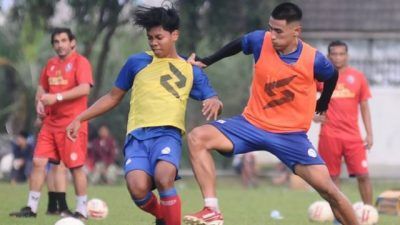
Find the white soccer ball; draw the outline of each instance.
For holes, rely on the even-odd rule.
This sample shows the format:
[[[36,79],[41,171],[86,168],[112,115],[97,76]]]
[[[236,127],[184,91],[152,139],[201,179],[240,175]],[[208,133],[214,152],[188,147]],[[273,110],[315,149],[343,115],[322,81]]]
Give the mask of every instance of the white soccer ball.
[[[359,202],[356,202],[352,205],[355,212],[362,209],[364,207],[364,203],[361,201],[357,201]]]
[[[108,213],[108,207],[106,203],[102,200],[97,198],[92,198],[94,199],[89,200],[87,204],[87,209],[88,215],[90,218],[97,219],[103,219],[107,217]]]
[[[65,217],[67,218],[63,218],[59,220],[54,224],[56,225],[85,225],[81,220],[71,217]]]
[[[363,206],[356,209],[355,210],[355,211],[357,218],[361,225],[373,225],[378,223],[379,218],[378,211],[373,206],[369,205],[364,205],[363,203]]]
[[[328,202],[326,201],[316,201],[309,206],[308,211],[308,217],[310,221],[317,222],[329,222],[334,220],[334,215]]]

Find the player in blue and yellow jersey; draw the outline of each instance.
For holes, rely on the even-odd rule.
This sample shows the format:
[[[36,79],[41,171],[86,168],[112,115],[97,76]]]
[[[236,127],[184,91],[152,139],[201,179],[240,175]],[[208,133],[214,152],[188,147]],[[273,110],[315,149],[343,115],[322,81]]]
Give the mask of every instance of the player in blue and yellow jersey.
[[[350,225],[358,224],[353,210],[350,203],[340,191],[336,188],[329,175],[327,168],[316,150],[307,138],[307,132],[315,112],[320,113],[326,111],[327,107],[338,77],[337,72],[327,58],[315,49],[300,39],[302,10],[294,3],[282,3],[274,9],[269,20],[269,31],[258,31],[252,32],[230,43],[209,57],[203,59],[198,62],[200,66],[210,65],[220,59],[241,52],[253,55],[255,62],[250,97],[242,115],[217,121],[196,128],[188,134],[190,158],[195,176],[200,187],[204,198],[204,209],[197,213],[185,216],[184,221],[188,224],[223,225],[223,218],[218,206],[215,187],[216,183],[215,168],[211,153],[215,149],[225,155],[241,154],[258,150],[266,150],[278,157],[285,164],[317,190],[321,196],[329,202],[336,216],[343,224]],[[324,89],[317,103],[316,101],[316,80],[324,82]]]
[[[79,127],[82,122],[93,118],[102,114],[116,106],[128,90],[132,89],[126,141],[124,146],[125,166],[125,177],[128,189],[135,204],[140,208],[156,217],[156,224],[181,225],[181,202],[174,185],[179,165],[181,154],[181,137],[185,132],[185,124],[184,124],[187,101],[189,97],[203,101],[203,114],[209,119],[216,119],[222,107],[216,93],[210,85],[207,77],[200,68],[191,65],[177,53],[175,44],[179,36],[179,17],[175,8],[151,7],[138,7],[134,14],[135,24],[146,29],[149,44],[152,51],[144,52],[130,56],[120,72],[111,91],[99,99],[87,110],[78,116],[69,126],[67,130],[71,139],[75,138]],[[152,190],[155,185],[159,193],[160,200],[153,194]]]

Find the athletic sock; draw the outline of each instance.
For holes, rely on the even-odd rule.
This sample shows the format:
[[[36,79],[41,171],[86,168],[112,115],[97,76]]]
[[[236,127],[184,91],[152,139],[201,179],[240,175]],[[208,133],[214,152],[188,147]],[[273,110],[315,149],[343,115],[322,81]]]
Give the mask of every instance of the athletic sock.
[[[210,208],[215,211],[220,212],[218,201],[218,199],[216,198],[205,198],[204,201],[205,206],[209,208]]]
[[[87,195],[82,195],[84,196],[76,196],[76,203],[77,201],[76,207],[76,211],[80,213],[84,216],[87,217],[87,208],[86,203],[87,205]]]
[[[175,188],[172,188],[166,191],[160,192],[160,201],[161,209],[164,220],[166,223],[166,225],[181,225],[181,202],[180,198],[177,194]]]
[[[154,194],[153,192],[148,192],[145,198],[137,200],[133,199],[134,203],[141,209],[146,212],[151,214],[157,218],[157,219],[161,219],[162,217],[160,205],[157,198]]]
[[[66,199],[66,193],[64,192],[56,192],[56,196],[58,208],[59,211],[61,212],[68,209],[68,207]]]
[[[49,191],[48,194],[48,199],[47,212],[56,212],[58,210],[57,205],[57,199],[56,192],[53,192]]]
[[[27,206],[31,208],[32,212],[37,213],[38,206],[40,198],[41,193],[39,192],[34,191],[30,191],[29,193]]]

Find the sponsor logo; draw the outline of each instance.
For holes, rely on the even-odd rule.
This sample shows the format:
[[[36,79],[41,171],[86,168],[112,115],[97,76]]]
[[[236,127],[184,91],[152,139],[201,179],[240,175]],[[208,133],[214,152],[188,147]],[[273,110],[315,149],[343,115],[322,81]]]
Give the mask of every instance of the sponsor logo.
[[[73,161],[77,160],[78,158],[78,154],[74,152],[73,151],[70,155],[70,159]]]
[[[221,124],[223,124],[227,121],[220,119],[219,120],[215,121]]]
[[[67,72],[70,72],[71,71],[73,66],[72,65],[71,63],[68,63],[65,68],[66,73]]]
[[[311,148],[309,148],[308,151],[308,156],[313,157],[311,158],[316,158],[317,157],[317,153],[316,150],[315,150]]]
[[[171,151],[170,147],[166,147],[160,151],[162,152],[160,153],[165,154],[169,154]]]

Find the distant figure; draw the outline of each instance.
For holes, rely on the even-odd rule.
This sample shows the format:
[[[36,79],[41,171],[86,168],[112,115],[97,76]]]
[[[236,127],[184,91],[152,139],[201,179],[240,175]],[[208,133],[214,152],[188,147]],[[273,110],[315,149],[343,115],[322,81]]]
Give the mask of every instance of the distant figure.
[[[371,117],[368,101],[371,96],[367,80],[363,73],[353,68],[348,65],[348,47],[346,43],[341,41],[334,41],[329,44],[328,49],[328,56],[339,73],[339,78],[330,103],[328,111],[324,114],[316,118],[318,122],[322,122],[321,127],[318,150],[327,165],[330,175],[337,186],[340,186],[340,176],[342,159],[344,159],[350,177],[356,177],[358,182],[358,186],[362,201],[366,204],[372,205],[373,198],[372,187],[369,175],[367,160],[367,150],[370,150],[373,144],[373,137]],[[364,140],[362,139],[358,123],[359,115],[360,111],[366,134]],[[322,89],[322,85],[318,88]]]
[[[242,183],[245,188],[250,188],[257,187],[258,185],[257,175],[256,160],[254,152],[250,152],[245,154],[235,155],[233,161],[233,166],[235,170],[241,177]]]
[[[25,131],[21,131],[16,137],[14,142],[12,144],[13,156],[14,156],[11,173],[11,183],[13,184],[25,182],[28,178],[32,168],[32,163],[34,146],[32,142],[29,141],[29,134]]]
[[[94,184],[101,182],[108,184],[115,184],[118,169],[115,163],[118,150],[116,142],[114,138],[111,134],[107,126],[104,125],[99,128],[98,133],[98,137],[92,140],[90,143],[88,151],[88,160],[92,165],[88,166],[93,168],[89,176],[89,180]]]

